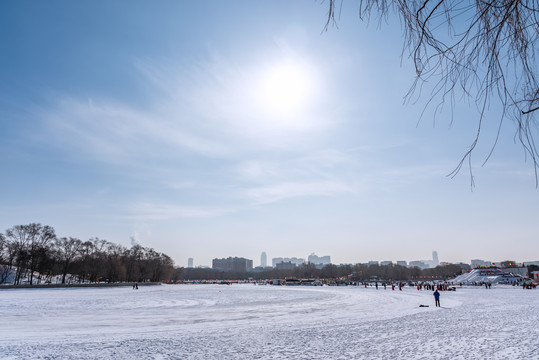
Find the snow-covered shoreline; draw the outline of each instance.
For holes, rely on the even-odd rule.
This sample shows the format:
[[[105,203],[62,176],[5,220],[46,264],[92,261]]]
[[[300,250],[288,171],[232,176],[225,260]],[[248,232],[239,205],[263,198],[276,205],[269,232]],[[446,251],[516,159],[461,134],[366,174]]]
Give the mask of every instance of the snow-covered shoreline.
[[[132,287],[134,283],[130,282],[118,283],[85,283],[55,284],[40,284],[30,285],[26,284],[20,285],[0,285],[0,290],[11,289],[41,289],[64,288],[81,288],[104,287]],[[146,286],[161,285],[161,282],[142,282],[137,284],[137,286]]]
[[[539,291],[507,286],[498,286],[489,290],[482,288],[458,288],[456,292],[442,292],[442,308],[434,308],[431,292],[408,287],[400,291],[355,287],[281,287],[242,285],[225,286],[213,285],[162,285],[134,290],[127,288],[102,288],[7,290],[1,292],[0,315],[4,321],[0,331],[0,357],[11,359],[126,359],[130,358],[159,359],[363,359],[397,358],[408,359],[435,358],[470,359],[481,358],[504,359],[508,358],[539,359],[538,325],[539,321]]]

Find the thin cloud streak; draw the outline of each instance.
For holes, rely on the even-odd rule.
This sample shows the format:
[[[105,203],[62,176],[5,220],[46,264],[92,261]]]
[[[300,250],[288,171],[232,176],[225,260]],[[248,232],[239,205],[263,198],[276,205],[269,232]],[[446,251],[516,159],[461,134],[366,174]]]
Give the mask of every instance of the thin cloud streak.
[[[313,182],[286,182],[280,183],[270,186],[254,188],[246,190],[245,195],[255,204],[267,204],[293,198],[312,196],[329,196],[347,194],[355,194],[355,191],[353,187],[341,182],[333,181],[317,181]]]
[[[182,206],[166,204],[150,203],[136,203],[127,209],[128,214],[127,218],[138,221],[161,220],[167,220],[193,218],[208,218],[215,217],[236,212],[238,209],[231,207],[213,207],[191,206]]]
[[[120,104],[110,104],[91,102],[85,102],[69,99],[65,99],[60,101],[56,108],[46,110],[38,114],[44,123],[47,139],[51,135],[56,143],[71,150],[77,150],[96,157],[103,162],[123,163],[130,158],[140,155],[144,158],[155,156],[169,155],[175,151],[189,151],[208,156],[219,156],[227,153],[226,147],[210,140],[191,133],[172,121],[174,117],[170,114],[148,113],[141,112]]]

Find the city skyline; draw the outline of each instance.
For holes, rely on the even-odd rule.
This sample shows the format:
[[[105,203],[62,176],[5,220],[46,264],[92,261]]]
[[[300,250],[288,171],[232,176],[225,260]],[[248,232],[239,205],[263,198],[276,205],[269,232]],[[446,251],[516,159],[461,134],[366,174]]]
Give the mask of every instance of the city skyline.
[[[415,79],[415,68],[402,51],[403,33],[399,20],[391,15],[380,27],[360,21],[357,4],[344,3],[337,25],[326,28],[328,2],[285,1],[259,2],[236,1],[133,3],[94,1],[0,2],[0,37],[4,46],[0,59],[0,233],[15,225],[37,223],[54,227],[59,237],[70,236],[86,241],[94,236],[127,247],[137,244],[168,254],[178,266],[186,266],[189,256],[196,265],[209,265],[214,257],[235,256],[257,260],[265,248],[269,259],[275,256],[308,256],[311,252],[330,255],[333,263],[426,259],[436,248],[442,261],[454,263],[478,259],[535,261],[539,256],[535,245],[539,231],[539,191],[535,186],[534,168],[515,139],[515,129],[508,121],[499,126],[500,105],[493,101],[486,111],[481,135],[470,166],[465,165],[455,177],[449,176],[475,139],[478,115],[476,106],[457,98],[434,111],[426,108],[428,99],[420,94],[406,102],[402,100]],[[425,83],[424,95],[433,90]]]
[[[489,266],[506,261],[514,261],[518,264],[532,263],[539,266],[539,259],[511,259],[507,258],[501,259],[472,259],[454,262],[444,261],[439,261],[437,251],[432,251],[432,260],[415,258],[406,260],[407,259],[390,260],[386,259],[380,260],[376,260],[372,259],[368,261],[361,262],[341,263],[327,262],[335,265],[358,264],[377,264],[382,266],[391,264],[395,265],[412,266],[411,263],[417,263],[422,262],[430,268],[445,264],[456,264],[461,263],[474,266]],[[261,261],[260,267],[275,267],[275,260],[285,261],[296,260],[303,260],[302,263],[307,263],[312,262],[306,259],[293,256],[278,256],[276,257],[271,257],[272,261],[272,265],[265,264]],[[205,268],[212,267],[211,264],[200,264],[196,267]],[[229,255],[226,257],[213,257],[212,260],[220,258],[234,258],[237,256]],[[261,260],[265,257],[267,262],[267,252],[263,251],[261,254]],[[311,255],[316,255],[315,253],[311,253]],[[193,260],[192,258],[188,258],[188,260]],[[330,256],[323,256],[329,258]]]

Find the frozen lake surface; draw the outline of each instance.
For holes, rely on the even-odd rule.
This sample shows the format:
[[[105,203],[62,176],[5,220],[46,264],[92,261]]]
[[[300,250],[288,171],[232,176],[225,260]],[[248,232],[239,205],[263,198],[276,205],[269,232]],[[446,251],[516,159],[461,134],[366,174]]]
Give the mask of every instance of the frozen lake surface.
[[[482,288],[457,288],[457,292],[442,292],[441,300],[442,308],[435,308],[432,292],[406,287],[402,291],[357,287],[293,287],[241,285],[163,285],[144,287],[134,290],[129,287],[106,288],[40,289],[0,290],[0,359],[480,359],[539,359],[539,291],[501,285],[489,290]]]

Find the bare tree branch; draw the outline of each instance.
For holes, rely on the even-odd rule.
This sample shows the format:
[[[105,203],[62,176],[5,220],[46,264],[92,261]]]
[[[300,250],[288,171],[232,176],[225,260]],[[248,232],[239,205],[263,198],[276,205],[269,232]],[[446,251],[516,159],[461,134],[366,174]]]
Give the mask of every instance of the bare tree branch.
[[[500,103],[502,110],[498,121],[496,139],[483,164],[489,160],[499,139],[502,124],[510,119],[515,125],[515,136],[523,147],[527,158],[531,159],[535,172],[536,186],[538,186],[539,153],[535,143],[537,132],[535,115],[539,112],[539,85],[537,78],[536,48],[539,38],[539,2],[535,0],[478,0],[472,1],[450,0],[360,0],[359,5],[360,20],[367,20],[373,17],[381,21],[386,19],[390,13],[397,13],[404,26],[403,58],[406,53],[415,62],[416,78],[405,98],[409,99],[415,93],[428,81],[434,81],[434,86],[427,101],[427,107],[436,103],[434,115],[441,110],[444,103],[449,100],[452,111],[457,93],[476,103],[479,110],[477,130],[474,139],[456,167],[448,176],[454,176],[459,173],[466,160],[470,167],[471,184],[474,184],[471,157],[479,142],[483,122],[488,121],[486,112],[492,100]],[[336,24],[335,10],[343,1],[330,0],[325,31],[332,24]]]

